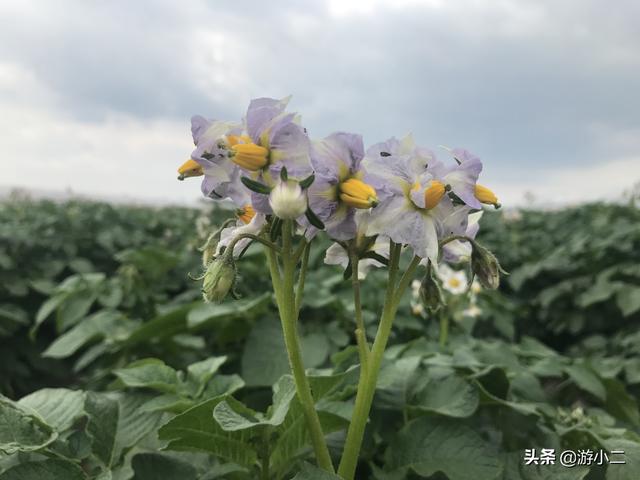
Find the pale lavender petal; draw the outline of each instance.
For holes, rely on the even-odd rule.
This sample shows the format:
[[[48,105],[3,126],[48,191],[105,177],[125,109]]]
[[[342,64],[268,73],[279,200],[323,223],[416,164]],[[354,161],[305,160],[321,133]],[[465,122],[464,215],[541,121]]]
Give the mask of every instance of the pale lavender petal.
[[[479,210],[482,206],[475,196],[475,187],[479,175],[482,169],[482,164],[479,158],[471,156],[465,158],[460,165],[459,165],[444,176],[444,182],[450,185],[453,192],[463,201],[469,206]]]
[[[361,161],[364,156],[364,148],[361,135],[354,134],[343,132],[335,132],[324,139],[313,143],[311,153],[311,163],[316,173],[331,177],[337,178],[346,173],[354,174],[358,169]]]
[[[313,172],[310,161],[310,142],[303,128],[295,123],[289,121],[289,123],[281,125],[274,132],[270,144],[270,157],[271,163],[269,170],[274,178],[278,175],[283,166],[287,168],[288,173],[292,178],[302,179],[309,175]]]
[[[271,121],[284,111],[289,100],[288,96],[287,98],[279,100],[270,98],[260,98],[251,100],[246,116],[246,121],[247,131],[249,135],[255,143],[260,143],[260,136],[269,125]]]
[[[212,123],[212,121],[206,119],[202,116],[198,115],[194,115],[191,119],[191,129],[194,145],[197,145],[199,140],[202,135]]]

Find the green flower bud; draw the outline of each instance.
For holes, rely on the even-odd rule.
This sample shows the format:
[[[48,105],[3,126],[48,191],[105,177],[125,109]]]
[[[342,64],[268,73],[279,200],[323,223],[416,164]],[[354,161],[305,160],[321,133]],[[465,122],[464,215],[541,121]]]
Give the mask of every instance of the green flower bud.
[[[473,274],[477,276],[480,283],[484,288],[495,290],[500,286],[500,273],[507,274],[500,265],[494,254],[473,240],[472,244],[471,267]]]
[[[208,266],[203,278],[203,286],[202,291],[205,302],[213,302],[217,303],[221,302],[234,287],[236,279],[236,267],[233,259],[233,255],[222,254],[211,261]]]
[[[429,262],[426,273],[421,282],[419,292],[420,298],[424,306],[431,312],[435,312],[441,308],[445,304],[441,288],[433,270],[431,263]]]

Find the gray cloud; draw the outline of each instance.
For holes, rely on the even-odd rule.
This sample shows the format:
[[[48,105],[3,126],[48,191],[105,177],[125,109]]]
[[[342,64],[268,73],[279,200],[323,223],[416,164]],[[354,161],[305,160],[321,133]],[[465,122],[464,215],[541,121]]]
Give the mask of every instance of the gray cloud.
[[[412,130],[419,141],[428,145],[467,146],[486,160],[489,179],[506,181],[553,168],[589,165],[609,159],[639,154],[640,98],[635,92],[640,82],[640,32],[634,23],[640,16],[640,3],[629,0],[609,4],[595,0],[547,1],[403,2],[329,2],[123,2],[28,2],[15,0],[0,7],[7,27],[0,30],[0,61],[16,64],[31,72],[56,97],[56,106],[76,122],[100,122],[114,113],[132,116],[142,121],[163,120],[187,123],[192,112],[219,118],[239,118],[250,97],[294,95],[291,107],[301,112],[310,132],[318,136],[340,129],[364,133],[367,144]]]

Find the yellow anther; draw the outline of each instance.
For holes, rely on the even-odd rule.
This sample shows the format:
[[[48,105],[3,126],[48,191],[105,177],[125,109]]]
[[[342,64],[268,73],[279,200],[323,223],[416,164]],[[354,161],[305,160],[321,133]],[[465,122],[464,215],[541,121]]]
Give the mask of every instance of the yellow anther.
[[[430,186],[426,188],[424,193],[425,205],[424,209],[431,209],[438,205],[441,200],[445,194],[446,190],[445,186],[441,181],[433,180],[430,185]]]
[[[369,185],[355,178],[350,178],[340,184],[339,189],[340,192],[339,197],[341,201],[354,208],[365,209],[373,207],[377,205],[378,201],[377,195],[375,189]]]
[[[245,224],[249,224],[253,218],[254,218],[256,213],[254,209],[251,205],[247,204],[237,211],[237,215],[240,220]]]
[[[190,159],[185,162],[178,168],[179,178],[181,180],[188,177],[202,176],[204,174],[201,166],[197,162],[192,159]]]
[[[231,147],[234,154],[232,159],[236,164],[248,171],[257,171],[264,167],[268,162],[267,158],[269,151],[264,147],[251,143],[239,143]]]
[[[476,184],[475,189],[475,196],[481,203],[490,204],[496,206],[500,205],[499,204],[497,196],[488,188],[480,184]]]
[[[252,139],[247,135],[227,135],[227,140],[229,145],[232,146],[237,145],[235,144],[243,143],[247,144],[252,143]]]

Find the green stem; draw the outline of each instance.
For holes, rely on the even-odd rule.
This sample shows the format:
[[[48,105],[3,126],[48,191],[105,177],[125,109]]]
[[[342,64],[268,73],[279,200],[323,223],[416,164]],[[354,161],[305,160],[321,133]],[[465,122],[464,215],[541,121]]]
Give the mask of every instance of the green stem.
[[[268,248],[278,253],[280,253],[279,247],[273,243],[259,236],[252,234],[245,233],[234,237],[227,247],[228,250],[233,251],[233,250],[238,242],[243,239],[250,239],[258,242],[262,244]]]
[[[323,469],[333,473],[333,467],[313,398],[308,380],[305,372],[297,330],[297,321],[296,296],[294,290],[295,269],[296,265],[291,246],[292,240],[292,223],[289,219],[283,222],[282,241],[282,256],[283,270],[281,279],[277,261],[273,252],[268,252],[270,269],[277,301],[289,360],[296,387],[297,395],[303,409],[318,464]]]
[[[439,344],[441,347],[445,347],[448,339],[449,323],[449,317],[445,314],[441,313],[439,316],[440,335],[439,336]]]
[[[441,248],[445,245],[453,241],[459,240],[462,241],[473,242],[473,241],[470,237],[463,235],[452,235],[445,238],[439,242],[439,248]]]
[[[298,281],[295,298],[295,303],[296,315],[299,316],[300,307],[301,307],[302,296],[304,292],[305,281],[307,270],[310,252],[310,242],[304,241],[304,248],[302,254],[302,258]]]
[[[352,250],[349,255],[350,255],[352,287],[354,298],[354,303],[356,326],[355,336],[359,351],[360,361],[362,368],[365,369],[367,365],[370,351],[368,342],[366,338],[366,331],[362,314],[360,287],[360,281],[358,277],[358,265],[359,261],[358,254]]]
[[[370,354],[366,373],[362,371],[351,423],[348,430],[342,458],[339,466],[338,473],[344,480],[352,480],[354,476],[366,425],[375,392],[378,374],[397,309],[403,294],[412,278],[420,260],[419,257],[415,257],[396,285],[401,246],[392,242],[390,251],[389,268],[389,276],[382,315],[373,346]]]

